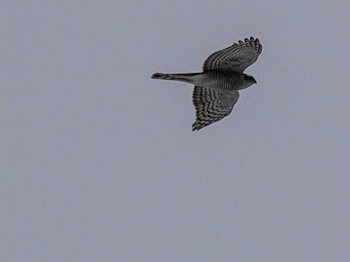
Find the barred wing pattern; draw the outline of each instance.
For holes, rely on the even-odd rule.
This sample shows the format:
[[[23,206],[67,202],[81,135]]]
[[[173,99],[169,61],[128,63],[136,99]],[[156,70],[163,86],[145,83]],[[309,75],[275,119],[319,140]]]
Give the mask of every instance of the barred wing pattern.
[[[260,43],[258,38],[256,39],[250,36],[250,39],[246,38],[245,37],[244,42],[240,40],[238,43],[235,43],[231,46],[222,50],[216,52],[212,54],[208,57],[204,63],[203,67],[203,71],[216,70],[230,70],[242,73],[247,67],[251,65],[255,62],[262,51],[262,46]]]
[[[193,103],[195,107],[196,111],[196,120],[192,126],[192,131],[199,130],[204,127],[213,123],[220,120],[231,113],[232,110],[239,97],[239,94],[237,90],[231,90],[219,88],[214,88],[216,89],[205,87],[195,86],[193,93]]]

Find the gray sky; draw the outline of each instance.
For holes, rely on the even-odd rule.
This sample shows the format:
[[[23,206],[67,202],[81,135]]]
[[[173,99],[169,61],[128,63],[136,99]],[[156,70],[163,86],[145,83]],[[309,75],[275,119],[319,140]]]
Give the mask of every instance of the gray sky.
[[[287,261],[348,261],[350,254],[350,74],[349,21],[350,5],[348,1],[240,1],[131,1],[30,1],[25,4],[18,1],[4,1],[0,10],[1,45],[0,150],[0,251],[1,261]],[[195,115],[191,100],[192,87],[185,83],[153,80],[149,76],[155,72],[197,72],[209,54],[251,35],[260,39],[264,50],[257,62],[245,71],[257,78],[258,84],[242,91],[239,100],[230,116],[198,132],[190,132]]]

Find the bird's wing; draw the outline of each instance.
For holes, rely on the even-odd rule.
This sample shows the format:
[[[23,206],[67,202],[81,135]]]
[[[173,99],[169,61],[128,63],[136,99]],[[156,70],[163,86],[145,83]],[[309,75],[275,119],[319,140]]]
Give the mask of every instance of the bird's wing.
[[[238,43],[235,43],[231,46],[216,52],[210,55],[205,61],[203,65],[203,71],[214,70],[228,70],[235,71],[241,73],[249,66],[255,62],[262,51],[262,46],[257,38],[249,37],[251,39],[245,38],[244,42],[240,40]]]
[[[196,120],[192,126],[192,131],[198,130],[215,122],[220,120],[231,113],[232,110],[239,97],[239,94],[237,90],[231,90],[219,88],[214,88],[216,89],[205,87],[195,86],[193,92],[193,103],[195,107],[196,113]]]

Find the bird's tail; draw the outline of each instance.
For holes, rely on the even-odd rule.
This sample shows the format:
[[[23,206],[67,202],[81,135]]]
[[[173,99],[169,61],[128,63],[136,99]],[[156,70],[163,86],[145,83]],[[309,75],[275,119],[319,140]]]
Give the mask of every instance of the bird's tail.
[[[160,73],[156,73],[151,76],[152,79],[175,80],[176,81],[181,81],[189,83],[193,83],[194,81],[194,77],[202,73],[184,73],[176,74]]]

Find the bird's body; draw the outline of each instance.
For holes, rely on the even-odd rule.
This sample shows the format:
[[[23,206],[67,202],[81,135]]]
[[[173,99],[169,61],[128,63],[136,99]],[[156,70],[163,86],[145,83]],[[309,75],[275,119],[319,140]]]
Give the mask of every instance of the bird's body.
[[[228,90],[241,90],[246,88],[253,84],[253,82],[249,82],[245,81],[244,74],[240,74],[234,71],[220,71],[214,70],[212,71],[208,71],[200,73],[184,73],[172,74],[156,73],[151,77],[154,79],[159,79],[180,81],[192,84],[203,87],[210,88],[220,88]]]
[[[193,93],[193,103],[196,109],[196,121],[192,126],[193,130],[198,130],[214,122],[218,121],[229,114],[232,110],[239,97],[238,91],[246,88],[257,82],[254,77],[243,73],[244,69],[255,62],[262,50],[259,40],[252,37],[249,39],[246,38],[244,42],[240,41],[227,48],[216,52],[208,57],[203,66],[203,72],[195,73],[167,74],[169,73],[156,73],[152,75],[152,79],[159,79],[181,81],[195,85]]]

